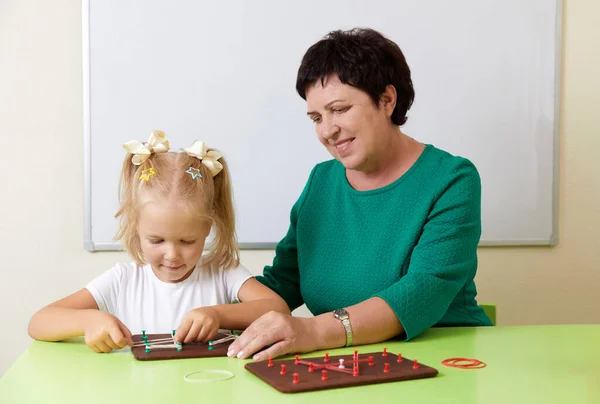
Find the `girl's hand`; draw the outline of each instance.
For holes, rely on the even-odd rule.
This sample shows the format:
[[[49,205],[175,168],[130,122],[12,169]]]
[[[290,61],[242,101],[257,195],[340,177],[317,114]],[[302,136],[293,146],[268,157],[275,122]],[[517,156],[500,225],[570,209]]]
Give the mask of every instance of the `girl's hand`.
[[[177,342],[189,343],[196,342],[200,342],[205,343],[215,338],[218,333],[220,322],[220,318],[217,312],[212,307],[202,307],[190,311],[186,316],[176,331],[174,339]]]
[[[120,320],[111,314],[102,311],[94,310],[90,310],[87,314],[87,318],[85,322],[84,330],[85,342],[93,351],[100,353],[106,353],[110,352],[114,349],[121,349],[127,346],[132,346],[133,344],[131,332],[128,329]]]

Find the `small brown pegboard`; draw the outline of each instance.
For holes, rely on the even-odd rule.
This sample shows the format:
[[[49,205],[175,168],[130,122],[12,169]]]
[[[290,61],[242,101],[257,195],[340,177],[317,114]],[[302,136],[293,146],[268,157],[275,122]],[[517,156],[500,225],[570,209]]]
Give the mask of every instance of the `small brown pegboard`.
[[[194,343],[182,344],[181,349],[179,353],[172,341],[173,347],[165,348],[153,348],[151,343],[150,352],[146,352],[146,348],[143,344],[144,339],[140,333],[133,336],[134,346],[132,352],[135,358],[142,361],[193,358],[212,357],[227,356],[227,351],[229,346],[234,341],[228,341],[214,346],[212,350],[209,349],[209,344],[205,343]],[[147,339],[150,343],[155,340],[166,339],[172,339],[172,334],[146,334]],[[215,337],[215,340],[229,336],[221,333]],[[166,344],[158,343],[156,344],[164,345],[169,344],[168,340]],[[134,345],[141,344],[138,346]]]

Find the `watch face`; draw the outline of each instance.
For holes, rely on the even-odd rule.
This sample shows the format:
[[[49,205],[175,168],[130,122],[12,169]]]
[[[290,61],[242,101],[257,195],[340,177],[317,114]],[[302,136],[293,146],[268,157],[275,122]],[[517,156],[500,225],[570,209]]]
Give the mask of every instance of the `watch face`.
[[[333,313],[336,318],[346,318],[347,316],[348,315],[346,310],[344,309],[335,309]]]

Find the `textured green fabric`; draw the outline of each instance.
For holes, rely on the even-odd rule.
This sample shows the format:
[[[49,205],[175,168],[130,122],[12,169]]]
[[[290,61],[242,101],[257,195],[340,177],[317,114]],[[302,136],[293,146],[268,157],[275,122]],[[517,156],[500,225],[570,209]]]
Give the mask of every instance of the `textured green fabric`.
[[[305,302],[310,311],[316,315],[358,303],[377,295],[389,304],[405,329],[405,339],[413,338],[432,326],[491,325],[490,321],[476,301],[476,288],[473,280],[477,270],[477,247],[481,232],[481,185],[477,170],[470,161],[428,145],[416,162],[400,179],[385,187],[369,191],[356,191],[348,184],[343,165],[334,160],[319,164],[313,170],[303,192],[291,210],[291,222],[287,235],[277,246],[273,266],[266,266],[260,281],[281,295],[293,310]]]

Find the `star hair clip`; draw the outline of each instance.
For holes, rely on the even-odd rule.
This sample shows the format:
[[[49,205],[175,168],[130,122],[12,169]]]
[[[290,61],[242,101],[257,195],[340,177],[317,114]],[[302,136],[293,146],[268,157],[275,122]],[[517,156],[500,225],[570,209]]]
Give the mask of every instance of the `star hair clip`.
[[[140,181],[143,180],[149,181],[151,177],[156,175],[155,169],[151,167],[142,171],[142,173],[139,178]]]
[[[198,178],[203,178],[202,174],[201,174],[200,170],[194,167],[190,166],[186,173],[190,174],[193,180],[195,180]]]

